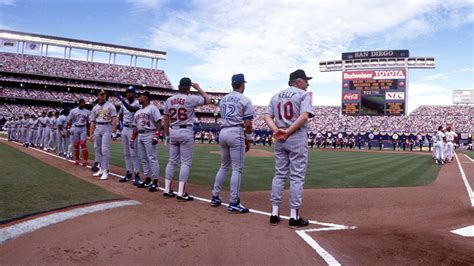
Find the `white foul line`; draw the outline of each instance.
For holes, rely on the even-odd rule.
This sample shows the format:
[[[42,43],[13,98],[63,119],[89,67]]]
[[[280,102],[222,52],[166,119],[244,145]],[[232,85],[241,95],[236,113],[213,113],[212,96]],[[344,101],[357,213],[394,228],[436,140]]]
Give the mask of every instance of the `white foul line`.
[[[474,207],[474,193],[468,181],[465,173],[462,167],[459,159],[456,153],[454,153],[456,158],[457,163],[465,186],[467,190],[471,202],[471,206]]]
[[[30,233],[41,228],[54,224],[78,217],[84,215],[92,213],[106,210],[119,207],[137,205],[141,203],[134,200],[127,200],[125,201],[118,201],[106,203],[98,204],[91,206],[80,208],[73,209],[68,211],[50,214],[42,217],[27,221],[16,224],[0,229],[0,244],[2,244],[9,240],[13,239],[25,234]]]
[[[329,265],[341,265],[336,259],[317,243],[314,239],[309,236],[306,232],[326,231],[341,230],[354,229],[357,227],[330,223],[314,221],[315,220],[309,220],[310,224],[325,226],[326,228],[311,229],[303,230],[297,230],[296,233],[309,245],[315,250],[317,254],[323,258]],[[32,148],[38,151],[51,156],[74,163],[74,161],[49,153],[37,148]],[[257,210],[253,209],[248,209],[252,213],[268,216],[271,216],[271,213]],[[211,201],[207,199],[191,195],[197,200],[204,202],[210,203]],[[115,173],[109,172],[111,175],[122,178],[123,176]],[[288,220],[290,219],[290,217],[281,215],[280,218]],[[230,206],[226,203],[222,203],[223,206]],[[165,188],[159,187],[160,190],[164,191]],[[20,143],[12,142],[18,145],[22,145]],[[5,141],[7,139],[1,138]],[[91,168],[89,165],[86,167]]]
[[[472,162],[474,162],[474,160],[471,158],[466,154],[463,155]]]

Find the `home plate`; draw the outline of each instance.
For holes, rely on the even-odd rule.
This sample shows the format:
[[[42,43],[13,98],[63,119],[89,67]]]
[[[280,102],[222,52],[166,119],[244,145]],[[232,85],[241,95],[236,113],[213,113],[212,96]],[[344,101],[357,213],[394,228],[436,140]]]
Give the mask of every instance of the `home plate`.
[[[474,237],[474,225],[470,225],[472,226],[469,226],[462,228],[451,231],[452,233],[460,235],[466,237]]]

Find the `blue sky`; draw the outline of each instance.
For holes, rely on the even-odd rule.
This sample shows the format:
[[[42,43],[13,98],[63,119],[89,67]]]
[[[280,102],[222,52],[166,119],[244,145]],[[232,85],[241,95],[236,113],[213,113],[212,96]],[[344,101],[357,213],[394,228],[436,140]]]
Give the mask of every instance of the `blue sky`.
[[[410,70],[409,89],[409,112],[421,104],[451,104],[453,89],[474,89],[474,40],[474,2],[445,0],[391,1],[368,0],[360,1],[341,0],[329,1],[304,0],[282,1],[195,0],[190,1],[142,0],[113,1],[109,0],[35,0],[31,1],[9,0],[0,0],[0,28],[132,46],[166,51],[169,59],[160,62],[159,67],[165,70],[174,85],[181,77],[188,76],[206,88],[229,88],[229,80],[233,72],[244,72],[248,80],[246,93],[257,104],[266,104],[272,94],[286,86],[289,73],[298,68],[306,69],[307,74],[315,77],[310,87],[314,94],[314,104],[319,105],[340,105],[341,73],[319,73],[318,61],[338,59],[341,52],[366,50],[409,49],[412,56],[434,56],[437,60],[437,68],[433,70]],[[75,51],[73,57],[80,58],[86,56],[83,52]],[[140,65],[149,66],[149,61],[143,60]],[[107,55],[101,55],[96,60],[105,60]],[[127,58],[122,58],[123,63],[128,63]]]

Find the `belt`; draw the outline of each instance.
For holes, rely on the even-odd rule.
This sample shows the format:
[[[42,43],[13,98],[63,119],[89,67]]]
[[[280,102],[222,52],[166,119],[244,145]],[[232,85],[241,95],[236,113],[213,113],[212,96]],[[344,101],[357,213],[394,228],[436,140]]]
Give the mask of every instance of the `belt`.
[[[157,130],[153,130],[143,129],[142,130],[138,130],[139,135],[140,134],[147,133],[155,132]]]
[[[130,124],[125,124],[122,126],[130,128],[136,127]]]
[[[52,129],[57,130],[59,128],[54,128]]]
[[[73,125],[76,127],[83,127],[87,125],[85,125]]]
[[[185,128],[191,128],[194,126],[190,125],[181,125],[177,126],[173,126],[171,127],[172,129]]]
[[[242,127],[243,128],[244,127],[243,124],[235,124],[237,125],[233,125],[224,127],[221,128],[225,128],[238,127]]]
[[[101,125],[107,125],[112,123],[110,122],[96,122],[96,124]]]

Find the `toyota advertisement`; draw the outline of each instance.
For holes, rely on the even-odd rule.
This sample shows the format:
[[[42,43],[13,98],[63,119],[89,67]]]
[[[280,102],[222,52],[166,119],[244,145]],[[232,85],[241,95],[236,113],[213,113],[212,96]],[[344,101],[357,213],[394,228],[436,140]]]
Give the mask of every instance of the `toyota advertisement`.
[[[406,69],[383,69],[380,70],[342,71],[342,114],[351,115],[405,115],[406,87]]]

